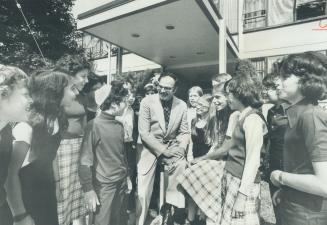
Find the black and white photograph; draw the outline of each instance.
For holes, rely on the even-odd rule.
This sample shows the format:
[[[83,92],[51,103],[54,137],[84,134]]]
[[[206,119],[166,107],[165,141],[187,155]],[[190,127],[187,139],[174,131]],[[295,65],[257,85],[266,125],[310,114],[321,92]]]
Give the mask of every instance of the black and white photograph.
[[[327,225],[327,0],[0,0],[0,225]]]

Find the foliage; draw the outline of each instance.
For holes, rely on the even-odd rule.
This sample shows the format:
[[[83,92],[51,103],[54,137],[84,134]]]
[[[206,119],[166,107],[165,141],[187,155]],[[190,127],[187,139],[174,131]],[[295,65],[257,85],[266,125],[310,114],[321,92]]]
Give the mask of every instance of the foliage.
[[[73,53],[81,51],[78,46],[76,41],[80,34],[76,30],[76,24],[71,12],[74,0],[18,0],[29,24],[32,32],[36,38],[46,59],[47,63],[41,57],[31,34],[14,0],[0,0],[0,59],[0,63],[5,64],[12,64],[20,67],[28,72],[38,67],[43,66],[58,58],[65,53]]]
[[[145,93],[145,91],[144,86],[149,83],[152,82],[153,82],[153,80],[155,73],[160,72],[156,70],[146,70],[144,71],[140,71],[130,72],[124,73],[117,77],[117,79],[121,79],[125,81],[125,82],[129,82],[132,86],[132,91],[137,95],[144,95]]]

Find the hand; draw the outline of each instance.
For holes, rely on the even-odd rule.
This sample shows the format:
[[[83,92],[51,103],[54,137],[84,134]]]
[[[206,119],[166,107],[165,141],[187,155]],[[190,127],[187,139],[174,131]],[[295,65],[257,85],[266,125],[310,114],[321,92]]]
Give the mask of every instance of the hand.
[[[13,225],[35,225],[35,223],[31,216],[29,215],[27,216],[22,220],[18,222],[14,222]]]
[[[177,167],[176,163],[173,162],[171,163],[166,166],[166,171],[167,169],[168,174],[172,174],[175,170]]]
[[[275,170],[271,173],[270,178],[270,179],[273,185],[277,187],[281,187],[283,185],[280,182],[280,178],[282,171],[278,170]]]
[[[185,156],[185,150],[183,148],[176,146],[172,147],[167,149],[172,153],[174,157],[180,158],[184,158]]]
[[[169,149],[165,149],[162,154],[165,158],[172,158],[174,155],[174,153]]]
[[[191,161],[190,162],[191,165],[194,165],[198,163],[203,160],[202,157],[197,157],[199,158],[196,158]]]
[[[87,210],[91,212],[95,212],[96,210],[96,208],[99,204],[100,206],[100,203],[98,199],[97,195],[94,190],[92,190],[85,193],[85,198],[86,206]]]
[[[272,197],[272,201],[274,206],[277,206],[281,201],[281,189],[277,189],[279,190],[275,191]]]
[[[242,218],[244,216],[245,212],[245,208],[246,196],[243,194],[239,192],[238,193],[238,194],[235,202],[233,208],[232,214],[232,218]]]

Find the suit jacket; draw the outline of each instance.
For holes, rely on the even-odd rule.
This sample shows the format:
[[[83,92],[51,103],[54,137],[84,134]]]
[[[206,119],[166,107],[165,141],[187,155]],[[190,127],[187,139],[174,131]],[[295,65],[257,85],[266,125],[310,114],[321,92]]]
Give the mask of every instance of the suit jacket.
[[[156,158],[160,156],[167,147],[166,141],[176,140],[180,148],[186,149],[189,142],[189,132],[187,120],[187,107],[185,102],[173,96],[173,98],[169,122],[167,130],[165,128],[165,122],[163,108],[158,94],[147,96],[142,100],[140,106],[138,127],[142,146],[138,151],[138,164],[139,172],[145,174],[156,164]]]

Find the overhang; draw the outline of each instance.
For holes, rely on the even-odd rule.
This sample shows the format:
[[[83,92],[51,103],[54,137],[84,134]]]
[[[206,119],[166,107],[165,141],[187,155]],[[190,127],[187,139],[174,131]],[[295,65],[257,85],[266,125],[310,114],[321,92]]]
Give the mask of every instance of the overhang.
[[[136,0],[96,1],[92,4],[89,0],[78,0],[77,4],[84,5],[84,9],[79,12],[78,29],[121,47],[161,65],[166,69],[181,75],[190,77],[203,75],[207,74],[211,75],[218,72],[219,50],[219,35],[220,31],[219,22],[220,16],[211,0]],[[233,63],[238,57],[238,51],[237,46],[232,37],[227,34],[227,63]],[[84,4],[88,4],[87,9]]]

